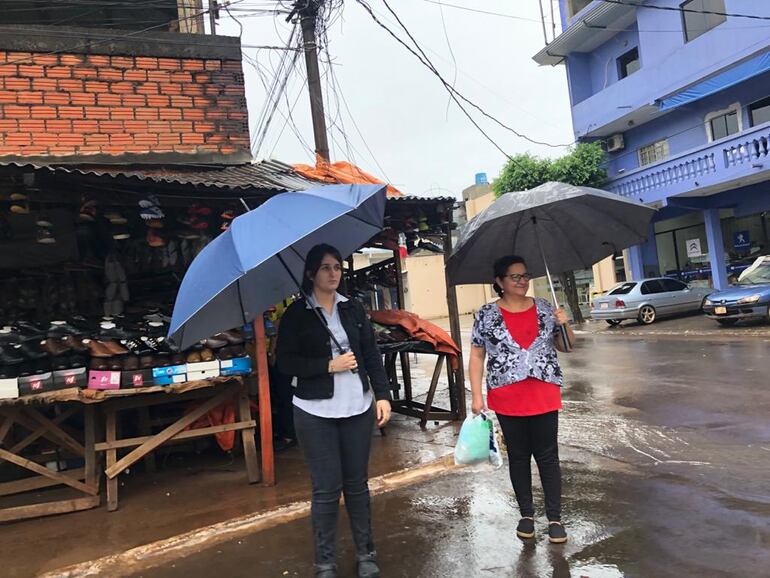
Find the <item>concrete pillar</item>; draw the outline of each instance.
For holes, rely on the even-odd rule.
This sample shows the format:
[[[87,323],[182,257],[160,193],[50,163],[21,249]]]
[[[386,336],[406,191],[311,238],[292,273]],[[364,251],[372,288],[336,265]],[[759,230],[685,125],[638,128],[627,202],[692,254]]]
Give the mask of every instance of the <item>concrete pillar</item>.
[[[630,276],[629,280],[638,281],[645,279],[642,252],[642,246],[637,245],[632,247],[631,247],[625,251],[625,255],[627,267],[627,271]]]
[[[721,221],[719,209],[706,209],[704,212],[704,220],[709,251],[709,258],[712,274],[712,279],[715,290],[724,290],[728,288],[723,233],[722,235]]]

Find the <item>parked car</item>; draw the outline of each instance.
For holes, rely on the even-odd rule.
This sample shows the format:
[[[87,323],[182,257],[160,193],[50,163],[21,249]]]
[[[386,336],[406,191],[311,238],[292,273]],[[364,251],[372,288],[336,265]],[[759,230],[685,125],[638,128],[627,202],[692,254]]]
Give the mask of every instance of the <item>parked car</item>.
[[[709,295],[704,305],[704,311],[708,317],[723,325],[732,325],[741,320],[756,319],[765,319],[770,321],[770,256],[764,256],[758,258],[753,264],[740,275],[737,283],[727,290]]]
[[[592,305],[591,315],[593,319],[601,319],[613,326],[619,325],[622,321],[635,319],[646,325],[653,323],[657,318],[684,313],[701,311],[707,296],[713,289],[691,286],[671,278],[650,278],[639,281],[632,281],[619,284],[606,294],[595,299]]]

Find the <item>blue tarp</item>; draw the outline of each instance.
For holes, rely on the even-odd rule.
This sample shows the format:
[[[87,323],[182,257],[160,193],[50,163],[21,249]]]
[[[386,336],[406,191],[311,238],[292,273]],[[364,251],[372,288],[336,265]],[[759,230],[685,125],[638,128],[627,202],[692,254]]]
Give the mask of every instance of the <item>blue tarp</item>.
[[[692,102],[713,94],[770,70],[770,52],[766,52],[712,77],[707,80],[698,83],[668,98],[662,99],[659,103],[660,111],[666,111]]]

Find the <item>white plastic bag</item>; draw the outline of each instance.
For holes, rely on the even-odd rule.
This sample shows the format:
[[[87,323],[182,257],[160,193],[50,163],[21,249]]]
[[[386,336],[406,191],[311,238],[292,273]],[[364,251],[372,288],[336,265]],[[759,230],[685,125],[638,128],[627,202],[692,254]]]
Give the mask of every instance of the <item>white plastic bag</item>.
[[[454,452],[455,464],[470,465],[484,463],[491,463],[496,469],[502,465],[502,459],[496,437],[494,423],[484,412],[477,415],[466,417],[461,429]]]

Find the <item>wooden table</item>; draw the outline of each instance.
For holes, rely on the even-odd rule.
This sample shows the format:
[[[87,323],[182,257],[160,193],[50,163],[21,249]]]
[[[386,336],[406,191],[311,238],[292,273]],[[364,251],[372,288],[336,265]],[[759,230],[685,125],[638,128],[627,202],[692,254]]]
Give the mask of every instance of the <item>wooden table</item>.
[[[118,475],[159,447],[176,440],[192,439],[228,431],[240,431],[243,444],[248,479],[250,483],[260,482],[261,476],[254,435],[256,422],[252,420],[247,389],[241,377],[220,377],[212,380],[187,382],[174,385],[104,391],[71,389],[48,392],[11,400],[0,400],[0,445],[14,427],[29,431],[28,435],[9,448],[0,448],[0,461],[8,461],[37,475],[18,481],[0,483],[0,496],[62,485],[68,486],[81,494],[78,498],[0,509],[0,522],[88,509],[100,506],[99,490],[101,474],[99,455],[104,452],[107,466],[103,471],[106,478],[108,511],[118,508]],[[196,399],[205,401],[157,433],[130,438],[117,438],[117,413],[129,409],[145,410],[150,406]],[[74,471],[54,472],[20,453],[41,437],[46,438],[62,451],[84,459],[85,467]],[[185,429],[213,408],[232,398],[237,398],[238,422],[190,430]],[[77,438],[78,434],[64,423],[81,412],[84,420],[83,443]],[[105,441],[96,443],[96,409],[98,405],[104,418]],[[36,406],[60,406],[61,411],[53,420],[46,417]],[[133,448],[119,460],[118,450]]]
[[[421,341],[402,342],[379,344],[381,352],[384,356],[384,363],[386,372],[394,397],[392,404],[393,411],[408,416],[420,418],[420,427],[425,428],[429,420],[453,421],[459,418],[455,373],[448,359],[449,355],[437,351],[428,343]],[[425,403],[418,402],[413,399],[411,370],[408,357],[409,353],[425,354],[436,356],[436,361]],[[450,410],[433,406],[433,401],[441,374],[446,366],[450,397]],[[397,361],[400,361],[402,383],[398,380]],[[401,390],[403,384],[403,397],[401,397]]]

